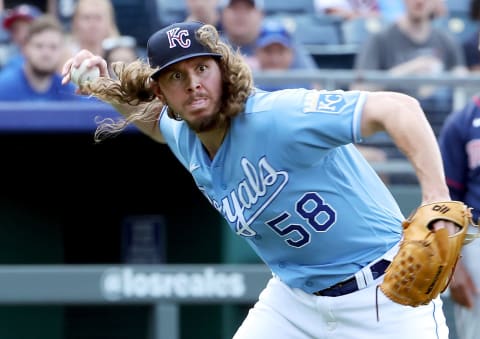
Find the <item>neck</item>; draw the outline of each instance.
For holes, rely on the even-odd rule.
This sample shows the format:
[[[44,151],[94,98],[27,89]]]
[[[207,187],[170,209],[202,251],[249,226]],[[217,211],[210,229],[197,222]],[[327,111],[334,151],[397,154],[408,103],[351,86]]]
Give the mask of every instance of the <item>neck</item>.
[[[399,26],[402,31],[414,41],[419,42],[423,42],[429,38],[431,31],[431,24],[430,19],[426,18],[425,19],[411,18],[407,16],[402,18],[399,22]]]
[[[46,92],[51,85],[52,81],[52,74],[40,74],[33,71],[31,67],[30,68],[28,64],[24,64],[24,72],[30,86],[37,92]]]
[[[230,125],[228,119],[222,119],[215,128],[205,132],[197,133],[197,135],[201,141],[204,147],[209,155],[210,159],[213,159],[221,146],[225,137],[228,132]]]

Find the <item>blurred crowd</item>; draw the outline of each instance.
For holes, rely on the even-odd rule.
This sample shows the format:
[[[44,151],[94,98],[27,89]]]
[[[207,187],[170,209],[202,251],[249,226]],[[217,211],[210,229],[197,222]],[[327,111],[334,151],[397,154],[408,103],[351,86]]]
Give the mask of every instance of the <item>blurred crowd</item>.
[[[477,0],[366,0],[362,1],[346,0],[271,1],[259,0],[191,0],[177,1],[156,1],[159,25],[181,20],[197,20],[215,25],[225,40],[241,50],[253,71],[282,71],[296,69],[320,69],[331,68],[331,64],[324,64],[318,52],[312,53],[312,47],[326,46],[334,58],[337,45],[339,53],[335,68],[361,70],[382,70],[397,75],[476,72],[480,64],[478,52],[478,21],[480,14]],[[117,60],[127,62],[144,57],[144,47],[136,42],[145,41],[147,37],[138,37],[133,30],[120,31],[118,21],[124,19],[115,12],[119,5],[115,0],[71,0],[11,1],[1,0],[0,7],[2,23],[0,37],[0,85],[3,77],[19,77],[23,68],[26,84],[34,94],[42,94],[50,81],[55,82],[55,74],[67,58],[80,49],[85,48],[105,57],[109,65]],[[449,89],[427,86],[414,89],[397,86],[392,89],[408,92],[429,104],[437,99],[443,105],[451,100]],[[57,31],[55,43],[41,36],[41,44],[35,43],[34,24],[40,17],[44,22],[46,16],[52,27],[42,28],[43,35],[50,37],[52,31]],[[263,89],[272,90],[290,87],[305,87],[320,88],[320,84],[304,81],[257,85]],[[350,63],[342,63],[341,47],[354,42]],[[339,33],[335,41],[324,27],[336,28]],[[350,88],[376,89],[375,84],[357,84]],[[177,9],[176,16],[168,13],[170,7]],[[146,24],[139,17],[131,23]],[[146,1],[139,1],[137,6],[146,6]],[[34,95],[35,100],[40,100],[43,95]],[[157,27],[151,27],[150,32],[156,31]]]
[[[387,77],[452,75],[460,77],[480,72],[479,36],[480,32],[480,0],[225,0],[138,0],[135,4],[156,15],[156,25],[149,25],[146,36],[139,36],[135,27],[152,24],[142,16],[128,16],[130,25],[120,25],[128,18],[118,14],[122,1],[108,0],[60,0],[14,1],[0,0],[0,101],[18,102],[23,101],[79,101],[88,99],[75,94],[76,88],[71,83],[62,87],[60,71],[65,61],[81,49],[87,49],[105,58],[110,69],[115,62],[129,62],[146,57],[144,42],[159,26],[182,20],[196,20],[213,25],[219,30],[222,39],[241,51],[253,72],[273,72],[280,75],[293,70],[347,69],[353,72],[382,71]],[[443,85],[406,85],[400,81],[392,86],[357,81],[342,90],[393,90],[409,94],[418,99],[437,133],[454,108],[454,87]],[[322,89],[322,82],[302,80],[282,82],[280,76],[276,82],[257,82],[257,87],[269,91],[300,87]],[[400,155],[378,145],[378,138],[360,148],[369,161],[381,162]],[[446,129],[444,133],[459,144],[458,149],[453,149],[453,156],[462,155],[465,147],[461,141],[467,128],[455,128],[459,135]],[[476,169],[475,175],[469,175],[465,180],[475,177],[480,164],[466,161],[462,176]],[[471,110],[480,110],[480,98],[468,103]],[[458,179],[464,191],[471,191],[467,184]],[[455,143],[443,137],[445,148]],[[395,178],[385,176],[384,180],[394,182]],[[471,159],[480,159],[479,155],[472,155]]]
[[[75,95],[75,89],[74,85],[61,86],[61,80],[60,71],[65,61],[80,49],[88,49],[97,54],[103,56],[111,63],[118,61],[130,62],[141,56],[140,51],[137,47],[136,39],[128,35],[122,35],[117,27],[114,4],[109,0],[79,0],[71,3],[71,15],[67,20],[59,13],[62,0],[50,0],[46,1],[12,2],[0,1],[2,28],[0,51],[0,101],[43,101],[84,100],[81,96]]]
[[[73,86],[61,86],[59,72],[65,60],[81,49],[85,48],[106,59],[110,69],[114,62],[128,62],[145,57],[145,42],[149,35],[163,25],[182,20],[196,20],[216,26],[223,39],[241,51],[254,73],[268,71],[281,76],[270,82],[257,81],[257,87],[266,90],[300,87],[323,89],[322,81],[282,80],[281,74],[292,70],[343,69],[359,72],[372,70],[381,71],[392,77],[419,75],[465,75],[480,70],[479,34],[480,0],[305,0],[301,1],[241,0],[190,0],[138,1],[136,6],[145,7],[143,13],[156,14],[154,23],[140,16],[118,14],[123,2],[112,0],[76,0],[12,1],[0,0],[0,101],[36,100],[82,100]],[[387,86],[357,81],[342,89],[393,90],[408,93],[419,100],[427,114],[435,115],[436,133],[445,116],[453,109],[454,92],[451,87],[426,85],[413,86],[400,83]],[[382,161],[400,154],[374,147],[364,150],[369,160]],[[139,36],[136,26],[149,26],[146,36]]]

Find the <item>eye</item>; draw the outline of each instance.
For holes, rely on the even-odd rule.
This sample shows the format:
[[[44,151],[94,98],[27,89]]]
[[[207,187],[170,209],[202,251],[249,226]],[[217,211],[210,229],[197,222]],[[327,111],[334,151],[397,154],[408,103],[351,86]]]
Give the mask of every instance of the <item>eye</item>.
[[[171,79],[175,80],[179,80],[182,79],[182,73],[180,72],[172,72],[171,77]]]
[[[198,70],[201,72],[203,72],[207,70],[208,66],[201,64],[203,65],[199,65]]]

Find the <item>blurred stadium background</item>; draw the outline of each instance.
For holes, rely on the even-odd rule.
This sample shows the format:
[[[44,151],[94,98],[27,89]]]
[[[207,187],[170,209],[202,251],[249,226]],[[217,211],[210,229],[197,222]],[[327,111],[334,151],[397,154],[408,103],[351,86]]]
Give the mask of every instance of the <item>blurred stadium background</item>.
[[[114,117],[116,113],[99,103],[69,105],[56,104],[0,104],[0,137],[2,146],[2,186],[0,193],[0,339],[145,339],[230,338],[260,289],[268,274],[247,245],[233,235],[220,218],[196,189],[190,176],[173,157],[166,146],[154,143],[134,130],[99,144],[92,142],[96,116]],[[362,21],[346,24],[337,20],[313,15],[311,1],[266,0],[266,13],[283,17],[302,31],[301,37],[320,66],[318,72],[294,72],[283,75],[255,74],[256,79],[273,82],[312,78],[328,89],[345,88],[359,76],[350,71],[357,48],[368,31],[369,23]],[[121,32],[135,37],[140,45],[145,45],[147,37],[159,27],[185,17],[184,0],[113,0]],[[393,154],[388,163],[374,164],[377,170],[391,179],[390,186],[406,215],[419,203],[419,188],[405,159],[390,149],[392,145],[386,136],[380,135],[369,142],[386,149]],[[230,290],[221,295],[202,294],[190,296],[178,291],[167,297],[151,289],[169,268],[182,270],[180,285],[188,284],[188,277],[195,274],[206,279],[233,281]],[[466,81],[448,77],[391,79],[385,74],[370,73],[361,76],[379,82],[404,81],[416,86],[425,83],[444,83],[455,87],[455,107],[460,107],[480,86],[480,78],[473,76]],[[462,1],[447,1],[459,7],[440,23],[462,39],[477,26],[459,5]],[[429,117],[435,128],[441,127],[442,117]],[[447,318],[451,320],[451,303],[445,294]],[[137,274],[122,270],[131,267]]]

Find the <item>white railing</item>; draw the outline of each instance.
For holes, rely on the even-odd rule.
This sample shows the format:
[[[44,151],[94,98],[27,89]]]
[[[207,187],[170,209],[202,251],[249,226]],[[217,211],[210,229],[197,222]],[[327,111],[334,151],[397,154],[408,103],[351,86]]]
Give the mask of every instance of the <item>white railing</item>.
[[[265,265],[258,264],[244,265],[210,265],[170,264],[168,265],[8,265],[0,265],[0,305],[65,305],[106,304],[110,305],[141,304],[152,304],[152,317],[153,339],[180,339],[179,305],[186,304],[254,303],[257,299],[260,292],[265,286],[267,281],[272,275]]]

